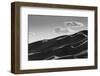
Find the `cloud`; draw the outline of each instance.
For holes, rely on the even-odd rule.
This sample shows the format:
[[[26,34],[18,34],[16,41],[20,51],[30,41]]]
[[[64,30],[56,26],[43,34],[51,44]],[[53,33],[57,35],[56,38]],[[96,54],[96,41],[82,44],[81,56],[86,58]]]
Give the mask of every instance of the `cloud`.
[[[75,26],[76,28],[76,26],[80,27],[84,26],[83,23],[81,23],[77,21],[66,21],[68,22],[64,22],[65,26]]]
[[[56,27],[55,30],[56,33],[61,33],[72,34],[82,30],[86,30],[87,28],[84,24],[77,21],[67,21],[63,23],[65,24],[60,27]]]
[[[69,28],[57,27],[55,29],[56,34],[57,33],[64,33],[69,32],[68,29]]]

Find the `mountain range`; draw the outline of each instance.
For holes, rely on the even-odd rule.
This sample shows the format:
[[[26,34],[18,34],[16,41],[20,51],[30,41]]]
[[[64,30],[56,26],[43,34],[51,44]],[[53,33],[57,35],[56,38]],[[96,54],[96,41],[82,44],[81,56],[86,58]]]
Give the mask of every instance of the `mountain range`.
[[[32,44],[28,44],[28,60],[52,60],[67,59],[75,59],[84,58],[88,58],[88,31],[86,30],[82,30],[84,31],[81,31],[71,35],[64,35],[54,38],[50,39],[46,39],[31,43]]]

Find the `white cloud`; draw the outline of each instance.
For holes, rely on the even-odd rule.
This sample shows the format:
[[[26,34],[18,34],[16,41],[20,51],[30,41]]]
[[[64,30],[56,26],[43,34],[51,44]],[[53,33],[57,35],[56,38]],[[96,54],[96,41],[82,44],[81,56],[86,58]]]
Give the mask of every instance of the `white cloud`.
[[[71,34],[84,30],[87,30],[87,25],[86,27],[83,23],[76,21],[67,21],[63,23],[65,24],[60,27],[56,27],[55,30],[56,33],[63,33],[68,35]]]

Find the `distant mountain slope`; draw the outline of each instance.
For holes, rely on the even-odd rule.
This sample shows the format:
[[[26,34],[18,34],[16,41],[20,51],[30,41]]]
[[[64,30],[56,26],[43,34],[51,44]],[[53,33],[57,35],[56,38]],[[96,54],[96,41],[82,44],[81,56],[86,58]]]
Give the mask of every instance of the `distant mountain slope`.
[[[47,40],[43,40],[39,41],[29,44],[28,51],[29,49],[28,53],[28,57],[29,55],[28,59],[31,60],[44,60],[59,59],[66,59],[81,58],[87,58],[88,40],[87,35],[88,37],[88,31],[86,30],[82,31],[81,31],[72,35],[68,35],[70,36],[66,35],[61,36],[51,39]]]

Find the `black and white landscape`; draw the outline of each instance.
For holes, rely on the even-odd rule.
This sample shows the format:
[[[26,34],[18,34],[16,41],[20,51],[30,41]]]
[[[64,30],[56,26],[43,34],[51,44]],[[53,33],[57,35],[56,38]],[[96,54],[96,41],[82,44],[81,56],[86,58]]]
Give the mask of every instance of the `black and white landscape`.
[[[88,29],[87,25],[88,19],[87,17],[78,17],[62,16],[45,16],[39,15],[41,16],[37,15],[38,16],[34,15],[29,15],[28,19],[29,33],[28,32],[29,36],[28,41],[29,41],[28,48],[28,60],[51,60],[68,59],[73,59],[88,58],[88,32],[87,28]]]

